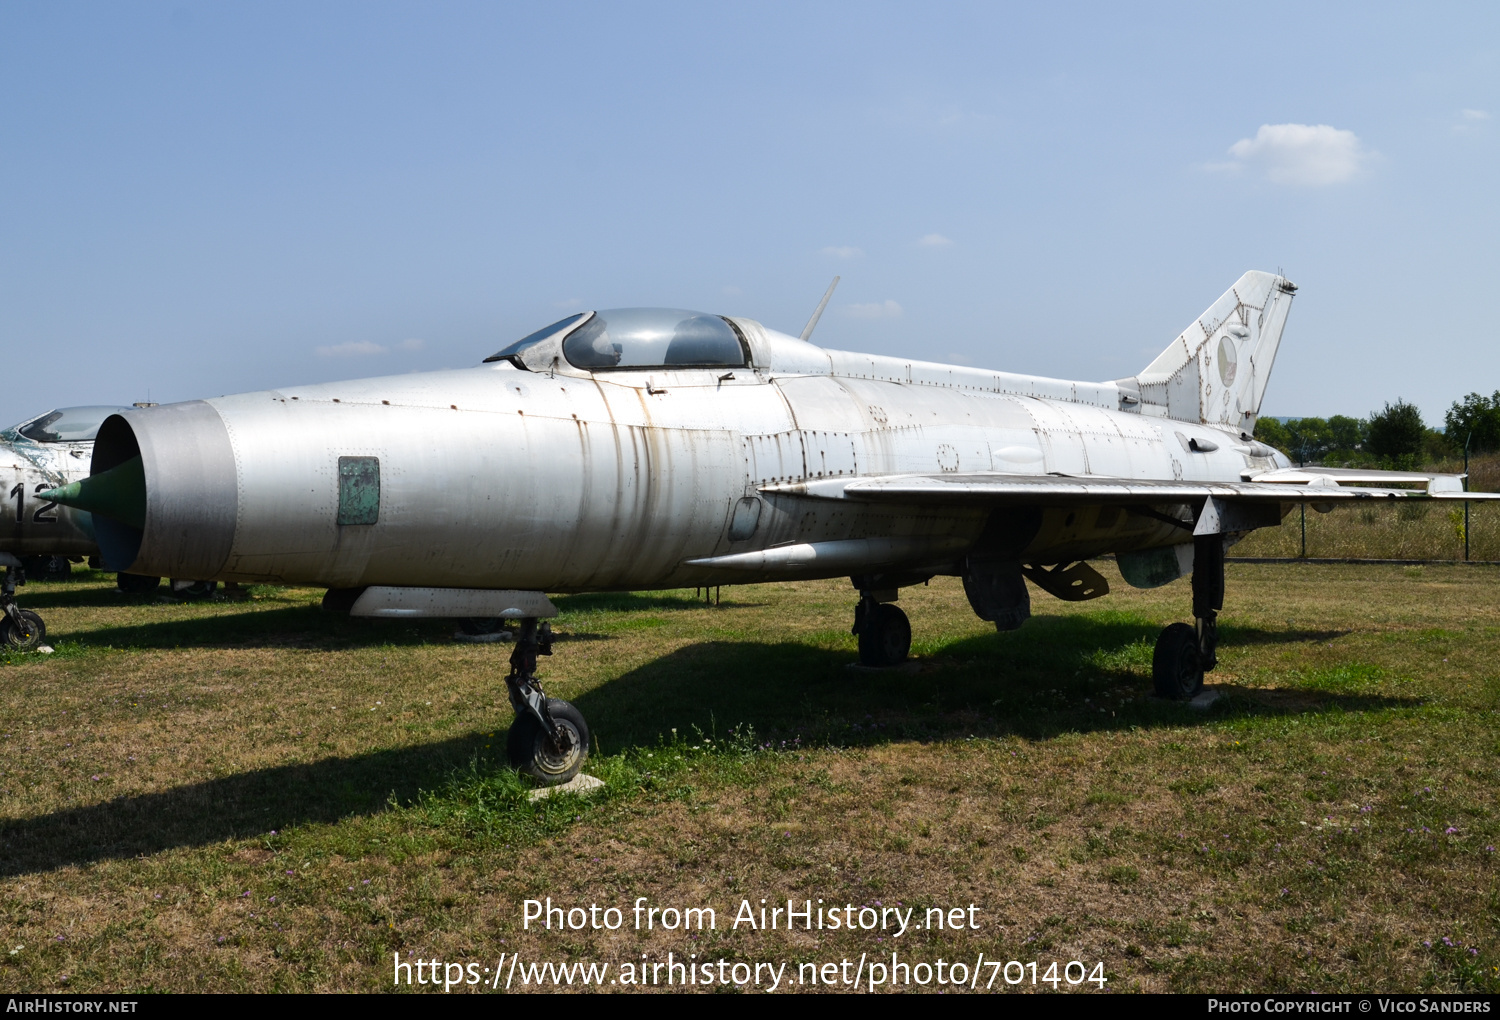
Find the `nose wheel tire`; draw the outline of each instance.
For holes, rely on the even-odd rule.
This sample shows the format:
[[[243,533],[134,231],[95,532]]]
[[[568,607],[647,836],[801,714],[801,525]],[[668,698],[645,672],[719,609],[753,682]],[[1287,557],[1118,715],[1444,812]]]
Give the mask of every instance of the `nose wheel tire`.
[[[512,766],[549,786],[566,783],[580,772],[587,758],[590,736],[587,722],[577,708],[564,700],[547,698],[547,710],[562,732],[556,735],[545,733],[541,723],[529,712],[519,713],[509,730],[507,741],[507,753]]]
[[[19,650],[33,650],[44,642],[46,631],[45,626],[40,616],[30,610],[19,610],[20,622],[8,614],[0,618],[0,642],[11,648]]]
[[[906,660],[911,646],[911,628],[906,614],[896,605],[889,603],[874,603],[867,610],[857,629],[860,664],[873,667],[886,667],[898,665]]]
[[[1195,696],[1202,689],[1204,672],[1197,633],[1192,626],[1178,622],[1170,625],[1162,631],[1156,643],[1153,658],[1153,676],[1155,691],[1159,697],[1172,700],[1187,700]]]

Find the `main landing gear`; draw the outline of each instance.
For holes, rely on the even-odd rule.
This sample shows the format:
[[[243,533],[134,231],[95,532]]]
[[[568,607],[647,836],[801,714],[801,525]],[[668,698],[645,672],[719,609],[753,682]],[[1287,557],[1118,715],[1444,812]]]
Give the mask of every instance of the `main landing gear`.
[[[15,600],[15,587],[25,584],[25,572],[19,560],[8,554],[0,553],[0,563],[5,566],[4,578],[0,582],[0,643],[17,650],[32,650],[40,646],[45,639],[46,629],[41,617],[32,611],[20,609]]]
[[[1202,689],[1204,673],[1216,668],[1217,614],[1222,609],[1224,594],[1224,537],[1220,534],[1195,536],[1192,584],[1194,625],[1175,623],[1164,629],[1157,640],[1153,657],[1153,679],[1156,694],[1163,698],[1178,700],[1191,699]]]
[[[861,592],[861,599],[856,608],[852,633],[857,636],[860,664],[869,667],[888,667],[898,665],[907,659],[911,643],[911,628],[906,614],[893,603],[896,591],[874,591],[866,590]]]
[[[510,660],[511,669],[506,682],[515,717],[507,737],[507,754],[512,765],[546,785],[566,783],[578,774],[587,758],[590,736],[588,725],[577,708],[564,700],[546,697],[535,674],[538,655],[551,655],[552,637],[549,624],[533,618],[523,619]]]

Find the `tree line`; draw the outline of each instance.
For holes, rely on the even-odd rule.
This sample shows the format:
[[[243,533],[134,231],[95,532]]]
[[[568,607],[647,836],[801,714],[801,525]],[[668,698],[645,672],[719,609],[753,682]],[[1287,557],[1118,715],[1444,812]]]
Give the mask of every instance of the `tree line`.
[[[1500,452],[1500,390],[1489,397],[1474,392],[1453,403],[1444,416],[1444,428],[1440,431],[1427,426],[1417,407],[1399,398],[1363,419],[1337,415],[1328,418],[1310,417],[1282,421],[1262,417],[1255,426],[1255,438],[1284,452],[1294,463],[1357,466],[1377,466],[1408,470],[1423,464],[1463,457],[1466,443],[1469,454]]]

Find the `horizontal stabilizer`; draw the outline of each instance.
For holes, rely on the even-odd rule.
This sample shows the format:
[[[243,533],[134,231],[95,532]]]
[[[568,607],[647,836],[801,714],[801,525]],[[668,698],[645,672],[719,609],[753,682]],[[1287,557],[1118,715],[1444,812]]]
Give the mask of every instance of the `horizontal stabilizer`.
[[[1422,483],[1428,495],[1463,492],[1464,475],[1456,474],[1315,467],[1280,469],[1251,476],[1250,480],[1258,482],[1286,482],[1320,486],[1329,484],[1346,485],[1365,484],[1383,486],[1397,486],[1405,484]]]

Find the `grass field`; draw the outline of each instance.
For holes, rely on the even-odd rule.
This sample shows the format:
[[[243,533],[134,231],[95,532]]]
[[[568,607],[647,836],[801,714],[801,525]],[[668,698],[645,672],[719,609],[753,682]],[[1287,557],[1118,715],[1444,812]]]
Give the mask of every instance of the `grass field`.
[[[389,990],[393,954],[491,965],[505,953],[530,961],[662,962],[668,954],[793,965],[899,952],[908,962],[986,959],[1102,963],[1109,990],[1500,990],[1500,810],[1496,786],[1500,731],[1500,568],[1231,564],[1216,705],[1205,711],[1150,699],[1150,653],[1158,628],[1187,614],[1187,584],[1136,592],[1101,563],[1115,591],[1103,601],[1068,605],[1034,592],[1036,619],[1002,636],[974,618],[953,578],[903,593],[916,638],[914,670],[855,671],[847,581],[730,588],[713,608],[682,592],[562,597],[556,654],[542,664],[550,692],[578,703],[595,730],[602,796],[531,802],[502,759],[509,712],[501,681],[509,646],[454,643],[450,625],[357,621],[321,613],[316,590],[255,588],[247,601],[189,604],[119,597],[101,574],[23,589],[23,603],[45,615],[56,654],[11,655],[0,668],[0,990]],[[927,908],[977,905],[978,931],[730,931],[740,899]],[[522,900],[547,896],[560,905],[713,906],[717,931],[523,931]]]
[[[1309,508],[1305,513],[1307,558],[1343,558],[1425,560],[1464,560],[1464,536],[1467,528],[1470,560],[1500,561],[1500,504],[1472,502],[1466,526],[1462,503],[1381,503],[1366,506],[1342,507],[1323,515]],[[1302,555],[1302,519],[1298,509],[1293,509],[1280,528],[1268,528],[1253,532],[1231,548],[1231,557],[1297,557]]]
[[[1500,561],[1500,504],[1471,501],[1466,521],[1463,503],[1405,503],[1373,502],[1367,505],[1340,507],[1327,514],[1294,509],[1282,527],[1255,531],[1233,547],[1231,556],[1254,557],[1297,557],[1303,555],[1303,521],[1305,517],[1306,543],[1305,555],[1310,558],[1342,558],[1432,560],[1464,560],[1466,530],[1470,560]],[[1469,489],[1478,492],[1500,491],[1500,456],[1476,456],[1469,465]],[[1462,460],[1427,465],[1422,469],[1456,474],[1464,471]]]

